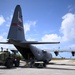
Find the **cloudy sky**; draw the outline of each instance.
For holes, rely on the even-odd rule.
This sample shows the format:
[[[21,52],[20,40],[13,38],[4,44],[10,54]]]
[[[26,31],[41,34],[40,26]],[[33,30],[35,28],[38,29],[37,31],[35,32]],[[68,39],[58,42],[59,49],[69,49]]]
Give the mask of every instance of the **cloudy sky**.
[[[8,32],[10,27],[13,14],[14,10],[16,6],[17,5],[19,4],[21,6],[22,10],[23,20],[25,32],[25,36],[26,40],[41,41],[60,41],[60,44],[56,45],[40,45],[40,46],[38,45],[36,46],[42,49],[58,49],[60,47],[62,49],[67,49],[72,48],[70,49],[75,49],[75,0],[0,0],[0,41],[6,41],[7,39]],[[1,46],[13,48],[13,46],[9,45],[0,45],[1,48]]]

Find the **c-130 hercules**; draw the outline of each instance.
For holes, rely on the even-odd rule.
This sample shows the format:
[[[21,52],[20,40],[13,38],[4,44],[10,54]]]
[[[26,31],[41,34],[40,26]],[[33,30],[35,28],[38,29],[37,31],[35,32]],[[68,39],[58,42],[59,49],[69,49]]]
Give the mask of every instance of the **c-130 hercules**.
[[[24,32],[23,21],[22,17],[22,13],[20,5],[17,5],[15,9],[13,17],[10,28],[7,39],[8,39],[8,42],[0,42],[0,44],[13,44],[22,55],[25,59],[26,60],[30,60],[31,57],[35,62],[35,60],[39,61],[43,61],[45,64],[49,62],[52,58],[52,54],[46,51],[42,50],[39,49],[34,46],[31,45],[34,44],[58,44],[61,42],[42,42],[32,41],[28,41],[25,39]]]

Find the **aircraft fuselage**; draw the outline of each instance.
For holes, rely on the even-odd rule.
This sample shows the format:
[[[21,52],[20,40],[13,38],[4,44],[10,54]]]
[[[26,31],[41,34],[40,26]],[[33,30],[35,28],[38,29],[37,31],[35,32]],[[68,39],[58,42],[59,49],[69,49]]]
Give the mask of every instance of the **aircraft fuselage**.
[[[52,58],[52,54],[46,51],[40,49],[30,44],[24,44],[20,42],[12,40],[9,40],[9,42],[13,44],[23,56],[26,60],[29,60],[30,58],[34,59],[38,61],[43,61],[48,63]],[[26,41],[25,40],[25,42],[26,42]]]

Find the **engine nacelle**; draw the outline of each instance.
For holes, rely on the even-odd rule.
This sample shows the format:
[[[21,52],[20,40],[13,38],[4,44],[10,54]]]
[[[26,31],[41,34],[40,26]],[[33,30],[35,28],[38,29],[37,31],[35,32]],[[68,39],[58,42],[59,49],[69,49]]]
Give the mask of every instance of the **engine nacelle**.
[[[55,55],[58,56],[59,52],[58,51],[54,51]]]
[[[75,57],[75,52],[74,51],[71,52],[73,57],[74,55]]]

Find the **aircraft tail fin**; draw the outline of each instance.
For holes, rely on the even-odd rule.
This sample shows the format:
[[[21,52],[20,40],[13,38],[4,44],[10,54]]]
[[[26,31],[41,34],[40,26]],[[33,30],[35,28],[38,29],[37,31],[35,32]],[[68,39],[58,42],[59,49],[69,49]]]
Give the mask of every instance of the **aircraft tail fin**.
[[[17,5],[15,9],[14,13],[11,24],[8,35],[7,39],[17,40],[20,41],[24,41],[25,39],[24,32],[23,21],[22,17],[22,13],[20,5]]]

